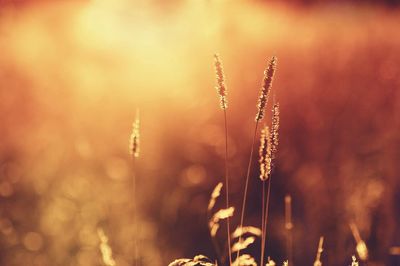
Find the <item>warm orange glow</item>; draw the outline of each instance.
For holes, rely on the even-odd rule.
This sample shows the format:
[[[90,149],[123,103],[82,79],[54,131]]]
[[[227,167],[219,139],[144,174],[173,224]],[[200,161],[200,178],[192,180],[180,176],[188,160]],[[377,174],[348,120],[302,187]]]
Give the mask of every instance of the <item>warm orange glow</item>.
[[[398,263],[398,229],[400,94],[400,11],[384,5],[361,5],[357,2],[300,4],[307,1],[235,1],[221,0],[187,1],[92,0],[84,1],[0,1],[0,265],[107,265],[129,266],[138,261],[143,265],[162,266],[181,257],[191,261],[225,265],[223,249],[227,249],[226,236],[232,236],[236,249],[245,252],[238,260],[233,253],[232,261],[254,264],[260,260],[260,210],[261,200],[260,169],[255,155],[251,166],[248,199],[243,227],[239,228],[244,182],[261,86],[268,87],[274,74],[271,96],[261,94],[260,106],[266,109],[258,130],[269,124],[279,128],[279,149],[270,152],[269,165],[262,166],[263,180],[273,175],[269,210],[265,259],[269,265],[282,265],[288,257],[285,242],[289,232],[294,264],[304,265],[314,260],[319,265],[335,265],[350,264],[351,255],[356,251],[360,261],[378,265],[388,261]],[[227,101],[229,208],[225,205],[225,133],[223,110]],[[214,54],[218,54],[223,66],[223,74],[217,62],[217,84],[215,80]],[[136,239],[139,244],[140,256],[136,261],[133,253]],[[279,103],[274,112],[280,115],[271,118],[272,103]],[[320,244],[315,258],[316,241],[321,235],[325,235]],[[134,166],[127,149],[136,157],[141,156]],[[133,175],[135,173],[137,194],[133,197]],[[228,216],[231,224],[230,233],[225,229]],[[277,59],[276,73],[271,59],[274,55]],[[263,75],[270,62],[271,75]],[[350,220],[359,227],[347,227]],[[278,145],[277,136],[270,148]],[[260,144],[258,131],[255,146]],[[194,254],[205,253],[208,258]]]

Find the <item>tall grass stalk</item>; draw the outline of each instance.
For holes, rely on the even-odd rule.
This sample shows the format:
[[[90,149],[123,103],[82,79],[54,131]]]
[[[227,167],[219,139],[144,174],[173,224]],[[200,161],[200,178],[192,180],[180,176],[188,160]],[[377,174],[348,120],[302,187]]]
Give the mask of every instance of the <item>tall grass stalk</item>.
[[[260,257],[261,265],[265,264],[264,263],[264,234],[265,230],[264,223],[266,215],[266,190],[267,180],[269,179],[271,171],[271,165],[272,151],[271,147],[272,145],[270,133],[268,126],[265,126],[261,132],[260,142],[259,155],[260,174],[260,178],[262,182],[262,195],[261,199],[262,203],[261,228],[261,252]]]
[[[134,246],[134,266],[138,266],[139,256],[138,238],[137,209],[137,176],[136,178],[137,170],[137,159],[139,158],[140,150],[140,125],[139,112],[137,109],[136,113],[136,117],[132,127],[132,132],[130,137],[129,150],[131,156],[132,170],[132,186],[133,214],[133,218],[134,236],[133,240]]]
[[[241,211],[240,224],[240,228],[243,228],[244,218],[245,211],[247,198],[248,189],[249,183],[249,179],[250,173],[253,157],[255,143],[257,132],[259,121],[257,120],[255,125],[250,155],[249,160],[246,177],[245,182],[245,186],[243,196],[242,206]],[[237,258],[241,257],[240,256],[240,250],[238,250],[237,253]],[[239,238],[239,242],[243,241],[242,240],[242,234]]]
[[[228,135],[227,118],[226,109],[224,109],[224,116],[225,136],[225,188],[226,186],[225,192],[226,208],[229,208],[229,178],[228,157]],[[230,220],[228,216],[227,221],[227,230],[228,250],[229,260],[230,266],[232,263],[231,240],[230,233]]]
[[[265,229],[264,226],[265,216],[266,206],[265,208],[266,202],[265,198],[266,192],[266,181],[262,181],[262,209],[261,228],[261,252],[260,257],[261,265],[263,265],[264,261],[264,249],[265,251],[264,245],[265,247],[264,236]]]
[[[133,238],[134,244],[134,265],[136,266],[140,265],[138,263],[138,257],[139,253],[138,242],[137,237],[138,239],[138,229],[137,220],[138,222],[137,215],[137,193],[136,170],[136,166],[137,164],[136,159],[133,155],[132,158],[132,183],[133,203],[133,216],[134,236],[134,240]]]
[[[225,83],[225,80],[223,72],[222,64],[217,53],[214,56],[215,61],[214,62],[216,74],[217,81],[217,85],[216,89],[220,97],[220,105],[223,111],[224,119],[225,143],[225,156],[224,160],[225,172],[225,197],[226,209],[230,208],[229,203],[229,178],[228,155],[228,137],[227,114],[227,91]],[[230,234],[230,218],[228,217],[226,221],[227,223],[227,233],[228,249],[229,265],[232,265],[231,239]]]
[[[276,155],[279,142],[278,136],[279,136],[278,129],[279,131],[279,103],[275,103],[275,96],[272,111],[272,123],[271,128],[265,127],[262,131],[261,137],[260,152],[260,178],[262,181],[263,190],[262,195],[262,202],[263,200],[262,209],[263,216],[262,225],[261,264],[263,265],[264,260],[264,256],[266,245],[267,228],[268,222],[269,205],[271,189],[272,172],[274,167],[274,163]],[[268,189],[265,197],[266,182],[268,182]]]
[[[272,57],[272,58],[269,62],[267,69],[264,72],[264,77],[258,102],[258,111],[256,115],[255,122],[256,120],[253,136],[250,154],[247,170],[245,182],[245,186],[243,196],[241,213],[240,222],[240,228],[243,227],[246,204],[248,191],[249,181],[250,172],[253,160],[253,156],[255,143],[259,122],[263,119],[265,112],[265,108],[268,102],[269,95],[271,90],[273,77],[275,72],[276,64],[276,57]],[[240,250],[237,251],[237,257],[241,256],[240,255]],[[242,240],[242,236],[240,236],[239,241],[240,243]]]
[[[263,185],[266,186],[267,186],[267,193],[265,201],[266,201],[265,206],[265,212],[264,210],[265,215],[263,225],[262,238],[261,259],[263,264],[265,254],[266,246],[267,227],[268,223],[269,206],[270,200],[271,181],[272,177],[270,177],[267,181],[263,181]]]

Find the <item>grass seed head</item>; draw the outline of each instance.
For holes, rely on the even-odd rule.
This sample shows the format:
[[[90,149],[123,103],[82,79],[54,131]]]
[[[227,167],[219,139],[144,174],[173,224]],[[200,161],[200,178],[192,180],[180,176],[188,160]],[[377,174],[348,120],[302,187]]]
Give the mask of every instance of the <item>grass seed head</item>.
[[[267,68],[264,72],[264,77],[262,86],[261,91],[258,102],[258,111],[255,119],[257,122],[262,120],[265,114],[265,108],[267,104],[271,88],[274,75],[276,68],[276,64],[277,60],[275,56],[273,56],[269,63],[269,64]]]
[[[261,134],[260,141],[259,156],[260,174],[260,178],[263,182],[264,181],[268,179],[271,173],[272,160],[271,147],[271,140],[270,131],[267,125],[262,129]]]
[[[218,94],[220,98],[220,105],[222,109],[226,109],[227,107],[227,90],[225,82],[225,77],[223,71],[222,63],[218,55],[214,53],[214,62],[216,77],[217,84],[216,89]]]
[[[251,236],[243,240],[239,239],[239,241],[233,244],[232,247],[232,252],[237,252],[235,251],[246,249],[247,247],[255,242],[255,237]]]
[[[221,190],[223,186],[222,182],[219,182],[214,189],[211,195],[208,206],[208,211],[211,211],[212,209],[215,205],[216,201],[220,195],[221,191]]]
[[[108,243],[108,238],[105,234],[103,230],[100,227],[98,230],[98,234],[100,241],[100,249],[102,256],[103,263],[107,266],[115,266],[116,264],[112,256],[112,250],[109,244]]]
[[[322,266],[321,257],[321,255],[323,251],[323,244],[324,238],[325,237],[321,236],[319,242],[317,252],[316,258],[313,265],[316,266]]]
[[[269,258],[271,257],[268,257],[268,261],[266,265],[267,266],[276,266],[276,263],[271,259]]]
[[[351,266],[359,266],[359,263],[357,261],[355,256],[353,254],[352,258],[352,262]]]
[[[278,102],[274,104],[272,110],[272,123],[270,137],[271,135],[271,159],[273,160],[275,159],[278,148],[279,140],[279,135],[280,117],[280,113],[279,104]]]
[[[356,242],[356,251],[359,257],[362,261],[367,261],[368,259],[368,249],[365,242],[362,239],[357,225],[353,222],[349,224],[351,231]]]
[[[230,208],[222,209],[221,209],[215,213],[211,219],[209,221],[209,227],[210,233],[212,237],[215,237],[220,226],[219,221],[225,219],[229,218],[227,217],[232,217],[234,213],[234,207],[228,207]]]
[[[261,236],[262,232],[259,228],[252,226],[246,226],[242,227],[238,226],[232,234],[232,238],[238,238],[246,234],[250,234],[259,237]]]
[[[255,260],[251,255],[247,254],[243,254],[236,258],[236,259],[232,264],[232,266],[257,266],[257,264]]]
[[[139,113],[137,112],[135,120],[133,123],[132,128],[132,132],[130,138],[129,147],[129,151],[132,156],[136,158],[138,158],[140,154],[140,124]]]

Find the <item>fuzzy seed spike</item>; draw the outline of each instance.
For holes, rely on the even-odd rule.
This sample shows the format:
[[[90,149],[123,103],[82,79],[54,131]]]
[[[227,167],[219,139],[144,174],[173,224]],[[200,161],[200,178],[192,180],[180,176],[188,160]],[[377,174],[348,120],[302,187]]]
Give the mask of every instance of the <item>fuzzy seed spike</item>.
[[[275,159],[278,148],[279,140],[279,135],[280,117],[280,113],[279,102],[278,102],[274,104],[272,110],[272,123],[270,135],[271,137],[271,160],[273,161]]]
[[[216,77],[217,84],[216,89],[218,94],[220,98],[220,105],[222,109],[227,109],[227,89],[225,83],[225,77],[224,75],[222,63],[220,59],[218,54],[214,54],[214,62]]]
[[[317,252],[316,258],[313,265],[316,266],[322,266],[321,257],[321,255],[323,251],[323,246],[324,238],[325,237],[321,236],[319,242]]]
[[[276,68],[276,64],[277,60],[275,56],[273,56],[269,63],[267,68],[264,72],[264,77],[260,95],[259,97],[258,106],[258,110],[255,121],[261,121],[263,118],[265,114],[265,108],[267,104],[270,92],[272,85],[272,83]]]
[[[115,266],[116,264],[113,258],[112,254],[112,250],[109,244],[108,243],[108,238],[105,234],[103,230],[104,229],[98,228],[98,231],[97,231],[99,239],[100,239],[100,249],[102,256],[102,258],[104,265],[109,266]]]
[[[129,151],[132,156],[136,158],[138,158],[140,154],[140,124],[139,111],[137,110],[135,119],[132,126],[132,132],[130,138],[129,147]]]
[[[354,223],[350,223],[349,225],[354,238],[356,242],[356,251],[361,261],[367,261],[368,259],[368,249],[365,242],[362,239],[360,233],[356,224]]]
[[[264,181],[268,179],[271,173],[271,142],[270,131],[267,125],[262,129],[261,133],[260,142],[259,154],[260,174],[260,178],[263,182]]]

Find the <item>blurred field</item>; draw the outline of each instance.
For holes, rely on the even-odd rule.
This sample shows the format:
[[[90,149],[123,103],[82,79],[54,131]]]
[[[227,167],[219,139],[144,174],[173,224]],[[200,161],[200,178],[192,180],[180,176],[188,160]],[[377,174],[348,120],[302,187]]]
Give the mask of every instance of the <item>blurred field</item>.
[[[200,253],[215,256],[207,231],[206,209],[210,193],[223,176],[224,137],[223,120],[214,86],[213,53],[219,52],[224,63],[229,93],[228,114],[231,146],[232,198],[237,207],[240,203],[262,73],[270,56],[276,55],[279,61],[274,87],[281,105],[281,138],[271,200],[270,231],[267,253],[279,262],[285,258],[285,243],[283,199],[286,192],[293,196],[294,246],[294,262],[298,265],[312,265],[320,235],[325,235],[324,265],[349,265],[356,246],[347,223],[355,221],[370,250],[371,265],[400,265],[399,257],[389,256],[389,247],[400,246],[400,163],[400,10],[377,6],[340,4],[330,4],[307,7],[272,4],[254,1],[108,1],[59,1],[0,5],[0,265],[9,266],[102,265],[97,230],[100,225],[107,234],[118,266],[131,265],[133,245],[131,168],[128,151],[128,139],[137,107],[141,110],[141,156],[138,170],[140,222],[140,243],[145,265],[166,265],[176,257],[191,257]],[[258,167],[254,163],[247,223],[259,226],[259,204]]]

